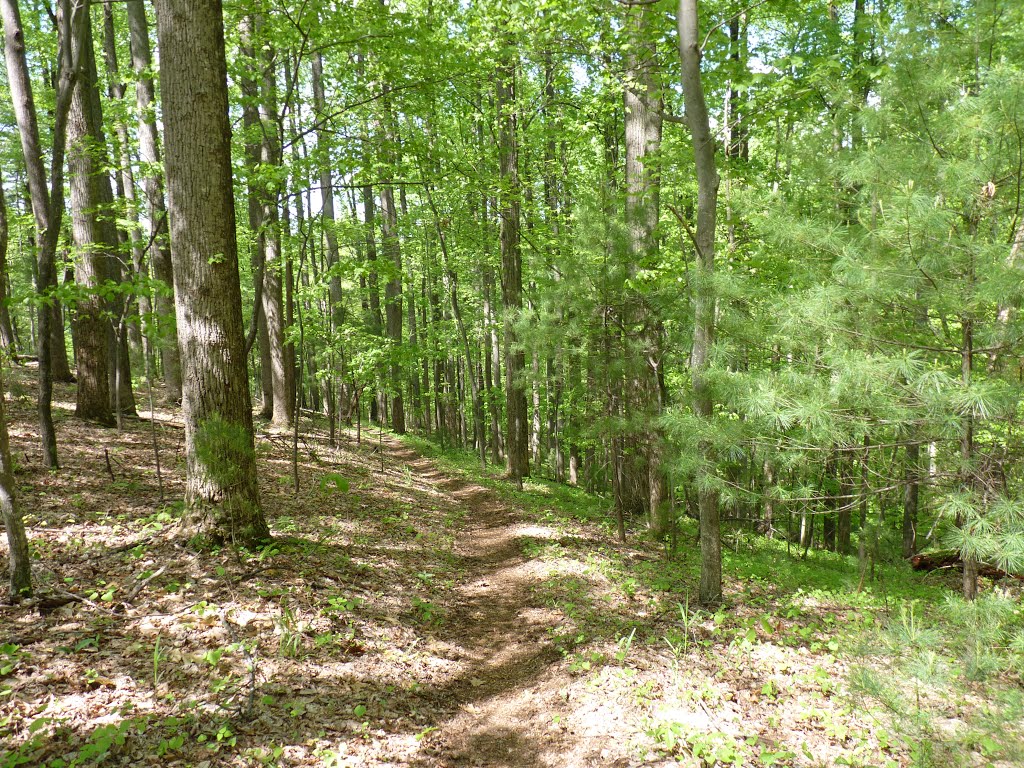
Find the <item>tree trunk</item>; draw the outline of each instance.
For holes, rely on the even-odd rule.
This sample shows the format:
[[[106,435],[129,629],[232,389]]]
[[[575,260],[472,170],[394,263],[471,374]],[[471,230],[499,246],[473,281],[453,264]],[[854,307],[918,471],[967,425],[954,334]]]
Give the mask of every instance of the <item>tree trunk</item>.
[[[13,473],[5,408],[3,382],[0,378],[0,517],[6,530],[9,552],[9,581],[11,602],[17,602],[22,598],[32,595],[30,556],[26,532],[16,496],[16,486]]]
[[[244,345],[231,168],[231,139],[228,104],[221,1],[197,4],[184,0],[155,0],[161,56],[160,77],[166,145],[166,170],[171,216],[170,224],[179,346],[183,365],[183,413],[186,429],[186,500],[189,522],[201,536],[249,547],[264,542],[270,535],[260,506]]]
[[[516,107],[516,62],[513,53],[507,53],[497,68],[496,104],[499,124],[498,132],[499,173],[501,181],[501,201],[499,210],[502,269],[502,292],[504,315],[504,342],[507,432],[506,451],[508,476],[518,483],[530,475],[527,401],[522,379],[525,368],[525,352],[519,347],[516,327],[523,304],[522,293],[522,260],[520,246],[520,193]]]
[[[714,269],[716,216],[719,179],[715,163],[715,143],[711,134],[700,69],[701,56],[698,23],[697,0],[680,0],[677,18],[686,119],[693,143],[698,187],[698,203],[695,245],[697,252],[697,273],[694,277],[694,341],[691,356],[691,372],[693,392],[693,412],[699,419],[709,422],[713,419],[713,399],[708,374],[710,353],[714,338],[715,300],[711,281]],[[715,604],[722,600],[721,543],[718,496],[709,478],[698,482],[698,499],[700,522],[701,568],[699,599],[702,604]],[[711,472],[715,459],[712,444],[704,439],[698,447],[707,472]]]
[[[9,239],[9,227],[6,201],[2,186],[2,178],[0,178],[0,348],[12,359],[16,360],[17,354],[16,342],[7,301],[8,297],[8,285],[9,279],[7,258]]]
[[[904,494],[903,501],[902,545],[903,556],[910,559],[917,551],[917,524],[919,507],[920,481],[920,444],[914,440],[906,446],[906,461]]]
[[[246,58],[245,73],[240,79],[240,89],[243,95],[242,114],[245,141],[244,151],[249,171],[247,182],[247,217],[252,240],[251,262],[254,286],[254,298],[252,320],[247,347],[255,340],[258,346],[261,401],[260,417],[269,420],[273,417],[273,407],[274,395],[270,343],[263,300],[265,263],[265,250],[262,238],[263,222],[263,212],[261,182],[256,176],[256,171],[261,161],[263,127],[259,112],[260,95],[258,81],[251,75],[257,66],[255,47],[255,19],[251,14],[242,18],[240,30],[240,53]]]
[[[404,434],[406,430],[404,410],[402,369],[398,359],[400,346],[402,342],[403,319],[401,247],[398,234],[398,221],[394,198],[393,186],[387,178],[380,188],[382,243],[382,249],[389,273],[389,278],[385,286],[386,335],[392,343],[390,374],[392,397],[392,412],[391,427],[397,434]]]
[[[653,13],[651,5],[629,8],[628,24],[630,43],[626,58],[627,86],[624,90],[626,216],[628,257],[627,272],[632,281],[640,272],[657,267],[659,251],[656,232],[660,213],[660,176],[657,159],[661,149],[663,101],[657,75],[657,55],[649,27]],[[638,342],[634,348],[632,338],[625,339],[628,358],[626,373],[627,386],[623,404],[630,414],[641,414],[643,429],[636,437],[640,444],[637,462],[625,461],[623,482],[625,494],[632,485],[641,489],[639,496],[653,537],[660,540],[669,532],[670,525],[661,460],[660,437],[653,425],[660,413],[658,378],[660,355],[659,325],[640,289],[630,288],[624,312],[628,336],[638,334]]]
[[[262,302],[269,343],[273,404],[272,423],[279,428],[290,428],[292,424],[295,387],[294,349],[285,340],[285,330],[291,319],[286,314],[284,291],[286,265],[282,250],[280,211],[280,185],[276,182],[262,182],[269,187],[262,197],[262,229],[260,235],[264,258]],[[260,117],[262,122],[261,165],[269,169],[279,169],[282,163],[274,52],[272,44],[261,42],[263,72]],[[257,20],[257,35],[260,26]]]
[[[148,209],[150,254],[154,277],[164,285],[166,290],[156,291],[155,304],[158,322],[160,358],[167,400],[175,404],[181,400],[181,367],[177,336],[174,326],[175,307],[173,269],[169,243],[166,235],[168,228],[163,179],[159,171],[161,161],[155,113],[155,90],[152,72],[152,58],[147,18],[143,0],[127,0],[126,5],[131,45],[132,66],[136,74],[136,108],[138,115],[139,158],[143,176],[142,181]]]
[[[483,405],[477,379],[473,372],[473,363],[470,343],[458,298],[458,276],[451,264],[445,236],[429,185],[425,189],[429,206],[433,214],[434,222],[444,263],[443,272],[445,286],[449,293],[452,311],[457,327],[465,356],[466,376],[470,380],[471,389],[474,430],[474,438],[478,441],[477,445],[482,468],[486,468],[486,451],[483,421]]]
[[[78,5],[72,13],[70,0],[60,0],[58,7],[60,33],[59,54],[61,64],[53,116],[51,162],[48,186],[26,53],[24,35],[17,0],[0,0],[5,39],[4,49],[10,93],[21,140],[36,228],[37,249],[36,288],[39,299],[37,340],[38,352],[38,412],[44,465],[51,470],[59,467],[52,415],[52,376],[51,363],[53,328],[53,291],[57,286],[55,256],[64,211],[63,174],[68,112],[80,63],[72,51],[82,51],[82,38],[88,13],[88,2]]]
[[[98,95],[91,25],[87,19],[82,51],[75,54],[81,57],[81,72],[75,87],[68,120],[68,163],[75,256],[75,279],[83,293],[76,305],[75,329],[77,381],[76,416],[109,425],[114,423],[108,374],[113,363],[109,341],[110,329],[105,314],[109,307],[98,291],[110,277],[111,260],[116,258],[116,235],[111,218],[109,178],[107,174],[106,146],[101,124],[97,124],[94,97],[98,103]]]
[[[963,433],[961,441],[961,457],[964,467],[966,486],[974,488],[975,484],[973,461],[974,457],[974,422],[972,413],[968,411],[963,418]],[[965,316],[961,320],[963,338],[961,352],[962,383],[965,388],[970,387],[973,364],[973,323],[971,318]],[[963,573],[963,597],[967,600],[973,600],[977,597],[978,585],[978,563],[975,559],[965,557]],[[958,526],[970,525],[970,521],[958,516],[956,522]]]
[[[261,39],[261,18],[257,15],[252,21],[252,46],[259,46],[258,64],[263,68],[259,89],[259,167],[266,170],[268,177],[259,177],[255,183],[257,201],[260,207],[259,226],[255,231],[262,269],[261,311],[266,330],[266,347],[261,336],[261,370],[269,373],[270,419],[275,427],[286,429],[291,428],[293,416],[295,373],[289,346],[285,340],[286,319],[284,293],[285,266],[282,251],[280,212],[280,183],[276,171],[282,164],[279,117],[277,105],[274,46]],[[268,412],[265,391],[264,414]]]
[[[75,377],[71,370],[66,340],[67,341],[65,325],[65,310],[59,299],[54,299],[50,305],[51,325],[50,323],[51,352],[50,365],[52,381],[63,383],[75,383]],[[70,288],[74,286],[74,269],[69,266],[64,275],[63,286]],[[72,346],[74,347],[74,336],[72,332]]]
[[[493,271],[489,265],[485,265],[482,278],[483,284],[484,346],[484,378],[487,404],[489,412],[490,430],[489,444],[492,464],[498,465],[502,459],[500,408],[496,391],[500,391],[500,346],[497,340],[496,322],[493,313],[493,302],[492,298],[494,278]],[[486,220],[486,209],[484,215]]]
[[[130,150],[131,142],[127,122],[119,115],[115,123],[119,156],[119,168],[114,177],[117,197],[122,201],[128,225],[117,227],[118,243],[122,246],[127,245],[130,252],[134,285],[145,285],[148,274],[136,199],[134,172]],[[135,291],[121,299],[122,322],[127,326],[128,337],[132,347],[145,361],[146,370],[152,370],[154,363],[148,334],[142,334],[141,319],[151,317],[152,309],[148,288],[144,291]],[[104,29],[103,44],[105,64],[108,78],[108,96],[113,103],[123,103],[126,90],[125,83],[121,80],[116,47],[116,36],[113,7],[108,3],[104,8]]]

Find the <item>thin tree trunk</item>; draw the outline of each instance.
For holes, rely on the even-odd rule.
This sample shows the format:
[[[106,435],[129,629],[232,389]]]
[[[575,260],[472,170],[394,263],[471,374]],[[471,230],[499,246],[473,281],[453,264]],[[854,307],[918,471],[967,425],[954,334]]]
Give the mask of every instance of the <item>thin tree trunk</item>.
[[[693,410],[698,419],[709,423],[713,417],[713,399],[708,375],[710,353],[714,338],[715,303],[711,280],[714,269],[715,245],[715,229],[719,180],[715,162],[715,144],[711,131],[700,71],[700,40],[698,30],[697,0],[680,0],[677,17],[686,120],[690,130],[694,151],[698,190],[697,228],[694,240],[697,253],[697,273],[694,278],[694,341],[691,356],[691,371],[693,394]],[[702,604],[715,604],[722,600],[721,542],[718,495],[709,479],[698,483],[698,498],[700,522],[701,570],[699,599]],[[715,457],[711,442],[703,439],[698,447],[707,472],[714,465]]]
[[[266,323],[269,357],[266,361],[270,367],[272,392],[272,425],[284,429],[292,426],[295,374],[290,347],[285,341],[285,329],[291,320],[286,315],[284,292],[285,273],[286,266],[282,251],[279,199],[280,187],[277,181],[262,181],[260,199],[262,209],[258,245],[263,251],[263,269],[262,312]],[[282,166],[280,130],[276,91],[275,57],[273,45],[259,39],[261,23],[256,17],[254,33],[260,46],[263,71],[261,86],[260,113],[261,132],[260,155],[261,166],[271,171]]]
[[[119,241],[123,245],[127,244],[130,252],[133,277],[135,284],[145,283],[148,273],[136,197],[134,173],[130,148],[131,142],[127,123],[123,117],[118,117],[115,124],[118,144],[120,168],[115,176],[116,192],[123,205],[128,224],[117,228]],[[148,289],[120,299],[122,319],[126,323],[131,346],[146,360],[147,370],[152,368],[152,350],[148,334],[142,334],[141,317],[150,318],[152,310]],[[113,7],[108,3],[104,8],[104,56],[108,80],[108,97],[116,104],[124,101],[126,86],[121,79],[116,47],[116,37]]]
[[[327,119],[325,94],[323,82],[323,61],[320,53],[315,51],[312,62],[312,83],[315,117],[320,126],[317,132],[317,152],[322,153],[319,176],[322,205],[323,229],[325,234],[327,267],[330,273],[328,285],[329,314],[333,331],[339,333],[343,327],[345,318],[341,278],[337,266],[340,261],[340,252],[336,230],[335,201],[331,168],[329,134],[324,128],[324,123]],[[350,408],[345,357],[342,353],[338,375],[340,398],[335,398],[332,379],[326,380],[331,394],[328,400],[329,407],[333,409],[331,423],[333,428],[334,416],[337,411],[347,414]]]
[[[428,202],[432,211],[440,248],[444,261],[443,273],[445,286],[449,293],[453,316],[456,322],[465,357],[465,370],[471,386],[473,416],[474,420],[474,437],[478,442],[478,449],[482,468],[486,468],[486,452],[483,421],[483,406],[476,376],[473,373],[473,365],[471,348],[458,297],[458,277],[452,266],[444,233],[429,185],[425,189]]]
[[[973,474],[974,444],[974,424],[973,415],[968,411],[963,418],[963,433],[961,441],[961,457],[966,475],[965,484],[972,488],[976,485]],[[971,318],[965,317],[961,319],[963,338],[961,351],[962,383],[965,388],[970,387],[973,364],[973,324]],[[978,561],[965,555],[963,559],[963,597],[967,600],[976,600],[978,589]],[[959,516],[956,522],[959,527],[970,522]]]
[[[131,46],[132,67],[136,75],[136,107],[138,118],[139,159],[143,175],[142,182],[148,210],[149,234],[149,254],[155,278],[165,286],[166,290],[156,292],[155,305],[158,321],[160,359],[166,397],[172,403],[181,402],[181,367],[177,336],[173,324],[175,309],[173,269],[169,242],[166,236],[168,228],[163,179],[158,169],[162,168],[155,112],[155,86],[152,73],[152,58],[147,18],[143,0],[127,0],[126,5]]]
[[[915,440],[906,445],[906,462],[903,507],[902,540],[902,552],[904,557],[908,558],[914,555],[917,549],[917,524],[919,507],[921,462],[920,461],[920,444]]]
[[[398,234],[398,221],[392,185],[386,178],[380,189],[381,217],[382,236],[381,241],[383,255],[387,262],[389,278],[385,286],[386,335],[394,346],[390,368],[390,377],[392,397],[391,427],[397,434],[404,434],[406,430],[403,393],[404,385],[401,366],[398,360],[399,348],[403,340],[403,318],[401,245]]]
[[[257,65],[255,19],[251,14],[242,18],[240,30],[240,52],[246,58],[244,74],[239,83],[243,95],[242,114],[245,140],[244,151],[250,173],[247,180],[247,217],[253,244],[251,258],[254,288],[253,312],[247,347],[257,344],[260,365],[259,375],[261,399],[260,417],[269,420],[273,417],[274,395],[270,343],[264,306],[263,295],[265,284],[265,250],[263,242],[263,193],[254,172],[261,160],[263,126],[259,114],[260,95],[258,82],[252,74]]]
[[[5,39],[4,49],[9,87],[21,141],[36,228],[37,246],[36,289],[41,301],[38,314],[38,412],[44,465],[51,470],[59,467],[55,432],[52,417],[52,312],[53,292],[57,285],[55,257],[64,209],[63,176],[68,111],[80,64],[72,51],[80,51],[88,12],[88,0],[72,7],[71,0],[60,0],[58,7],[60,31],[59,53],[61,64],[53,117],[51,159],[48,187],[26,54],[23,29],[17,0],[0,0]]]
[[[8,305],[8,288],[9,280],[7,259],[9,240],[9,229],[7,207],[2,184],[2,178],[0,178],[0,346],[11,359],[16,360],[17,354],[16,342]]]
[[[8,542],[10,601],[17,602],[23,598],[31,596],[32,590],[30,556],[26,532],[17,499],[16,488],[9,445],[8,429],[5,409],[3,381],[0,377],[0,518],[3,522]]]
[[[522,292],[522,260],[520,246],[520,193],[516,107],[516,62],[513,53],[506,53],[497,70],[496,104],[498,116],[498,150],[501,182],[500,235],[502,266],[502,291],[504,315],[504,356],[505,360],[507,439],[506,444],[507,469],[510,478],[518,484],[530,474],[527,401],[522,379],[525,368],[525,352],[519,347],[516,326],[523,305]]]

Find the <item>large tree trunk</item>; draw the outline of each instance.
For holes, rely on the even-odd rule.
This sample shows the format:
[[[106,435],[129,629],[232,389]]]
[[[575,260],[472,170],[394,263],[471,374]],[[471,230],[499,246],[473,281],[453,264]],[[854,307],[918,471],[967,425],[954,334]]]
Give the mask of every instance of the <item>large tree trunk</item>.
[[[187,0],[155,0],[161,56],[160,77],[166,145],[166,174],[171,214],[170,231],[175,286],[178,339],[183,366],[183,413],[186,429],[187,484],[186,501],[189,524],[205,537],[250,547],[270,538],[260,503],[253,438],[251,405],[247,382],[231,168],[231,137],[228,108],[222,10],[220,0],[197,4]]]
[[[76,416],[109,425],[114,423],[109,384],[110,355],[109,340],[110,330],[105,314],[109,308],[98,291],[110,276],[111,260],[116,257],[116,233],[111,219],[109,179],[107,175],[106,148],[102,127],[97,122],[93,91],[97,86],[91,25],[87,20],[81,55],[82,71],[74,91],[68,122],[68,164],[71,198],[72,226],[75,248],[75,278],[83,293],[77,303],[75,328],[77,381]]]
[[[690,130],[694,151],[698,190],[697,225],[695,239],[697,254],[697,273],[694,278],[694,340],[691,357],[691,369],[694,414],[700,419],[710,421],[713,417],[713,401],[708,373],[710,353],[714,338],[715,301],[712,289],[715,251],[715,230],[719,181],[715,160],[715,144],[710,128],[700,69],[701,50],[698,29],[697,0],[680,0],[677,17],[686,120]],[[702,604],[715,604],[722,600],[721,544],[718,496],[710,480],[698,482],[698,500],[700,521],[701,571],[699,599]],[[710,472],[715,460],[712,444],[705,440],[700,443],[701,458],[706,468],[702,471]]]
[[[516,107],[516,62],[513,53],[506,53],[497,70],[496,106],[498,115],[498,146],[501,186],[501,199],[499,212],[502,267],[502,291],[504,315],[504,342],[507,432],[506,451],[508,475],[518,483],[530,474],[527,401],[522,379],[525,368],[525,352],[519,347],[516,327],[523,304],[522,291],[522,261],[520,245],[520,193]]]
[[[627,85],[624,91],[626,218],[628,233],[628,275],[634,279],[641,270],[656,268],[659,252],[656,231],[659,219],[660,179],[657,159],[661,148],[663,103],[657,75],[657,54],[649,28],[652,5],[629,8],[630,47],[626,57]],[[626,328],[638,333],[639,339],[627,338],[626,396],[623,404],[629,415],[640,414],[645,427],[636,437],[641,442],[640,461],[626,463],[628,477],[623,478],[624,485],[641,487],[642,504],[653,536],[660,539],[668,533],[670,526],[664,476],[661,467],[660,437],[653,426],[661,410],[658,370],[660,363],[659,325],[641,291],[633,287],[626,301]]]
[[[126,5],[130,35],[132,65],[136,75],[136,107],[138,114],[139,159],[143,175],[142,181],[148,209],[149,229],[149,249],[154,277],[165,285],[167,290],[156,292],[155,303],[160,333],[159,348],[167,400],[173,402],[181,401],[181,367],[177,336],[173,326],[175,300],[173,295],[174,285],[172,261],[169,243],[166,234],[168,230],[163,180],[159,170],[161,163],[155,113],[155,87],[151,72],[152,60],[147,19],[143,0],[127,0]]]

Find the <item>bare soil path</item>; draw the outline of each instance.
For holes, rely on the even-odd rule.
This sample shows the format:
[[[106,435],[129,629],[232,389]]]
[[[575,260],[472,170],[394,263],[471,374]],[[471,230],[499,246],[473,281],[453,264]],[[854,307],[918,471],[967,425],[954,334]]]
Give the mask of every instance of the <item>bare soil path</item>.
[[[466,511],[453,547],[460,573],[442,635],[458,648],[465,671],[458,683],[450,689],[451,702],[457,713],[431,736],[423,762],[440,766],[503,766],[518,767],[607,765],[599,749],[591,750],[561,724],[570,715],[565,695],[572,680],[561,663],[562,655],[549,637],[560,621],[558,612],[543,605],[536,588],[545,579],[541,563],[523,554],[526,543],[551,532],[523,520],[522,513],[483,486],[444,473],[436,464],[394,441],[387,447],[391,459],[408,467],[416,476]]]
[[[193,552],[174,530],[184,473],[182,429],[176,409],[157,409],[165,497],[158,492],[149,413],[127,421],[121,433],[73,418],[74,390],[61,384],[55,404],[63,470],[50,474],[40,466],[30,380],[25,374],[11,379],[11,431],[40,600],[0,608],[0,765],[90,765],[174,768],[268,766],[457,768],[475,766],[527,768],[641,764],[631,755],[628,729],[605,714],[610,700],[571,668],[565,635],[576,630],[552,592],[553,578],[589,593],[594,581],[582,572],[553,574],[552,560],[537,553],[566,539],[564,530],[534,522],[534,516],[445,463],[425,457],[397,438],[346,434],[332,447],[322,426],[305,418],[299,448],[300,491],[292,489],[291,436],[257,428],[260,490],[275,542],[262,552]],[[334,478],[344,478],[346,491],[335,490]],[[582,536],[571,546],[591,547]]]

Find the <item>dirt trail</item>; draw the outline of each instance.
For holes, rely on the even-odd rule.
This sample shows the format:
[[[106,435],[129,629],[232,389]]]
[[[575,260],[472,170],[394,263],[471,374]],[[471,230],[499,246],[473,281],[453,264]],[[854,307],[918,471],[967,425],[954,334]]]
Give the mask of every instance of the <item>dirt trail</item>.
[[[595,745],[591,748],[563,726],[567,713],[566,691],[571,682],[558,649],[551,644],[549,630],[558,625],[559,614],[543,605],[532,588],[543,579],[543,564],[524,555],[524,542],[549,532],[524,522],[519,511],[500,500],[492,490],[448,475],[431,462],[398,443],[389,444],[389,457],[407,466],[412,473],[467,511],[454,548],[460,572],[456,595],[442,634],[459,648],[466,673],[450,690],[451,703],[458,713],[433,733],[424,749],[423,765],[452,766],[505,766],[512,768],[528,768],[608,765]]]

